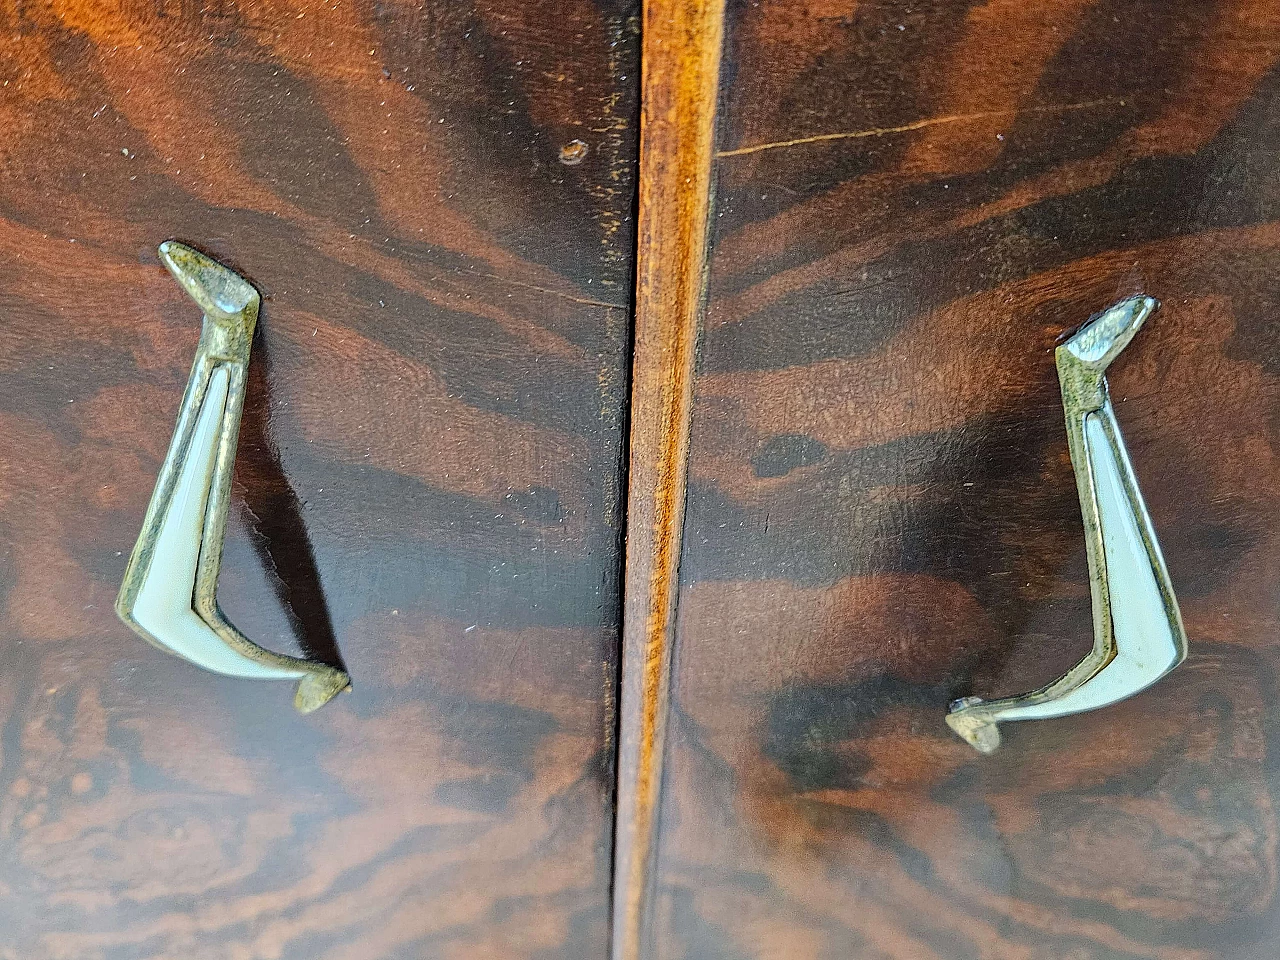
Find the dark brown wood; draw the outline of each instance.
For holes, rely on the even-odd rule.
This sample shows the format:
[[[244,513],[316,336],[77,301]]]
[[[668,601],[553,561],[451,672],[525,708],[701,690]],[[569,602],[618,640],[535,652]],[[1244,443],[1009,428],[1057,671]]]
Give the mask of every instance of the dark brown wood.
[[[639,9],[631,2],[309,4],[255,2],[0,5],[0,608],[0,957],[27,960],[141,960],[145,958],[591,958],[606,955],[621,559],[621,491],[632,265]],[[230,263],[264,291],[220,598],[247,635],[283,650],[302,636],[350,669],[355,690],[307,718],[293,713],[291,685],[217,678],[146,646],[114,618],[111,605],[169,437],[199,330],[199,314],[156,261],[157,243],[181,238]]]
[[[1276,956],[1280,623],[1280,423],[1278,419],[1280,279],[1280,7],[1262,1],[778,3],[731,5],[726,27],[708,313],[699,347],[654,919],[659,960],[970,960],[1258,960]],[[1112,396],[1186,616],[1192,657],[1152,690],[1113,708],[1062,720],[1008,724],[998,753],[980,757],[943,725],[949,699],[1027,692],[1079,660],[1092,640],[1083,538],[1053,362],[1053,344],[1099,308],[1141,290],[1165,304],[1112,370]]]
[[[644,6],[642,96],[636,279],[622,668],[614,870],[612,958],[636,960],[649,953],[646,929],[654,880],[653,865],[669,692],[669,671],[685,503],[694,352],[700,314],[703,307],[717,79],[722,44],[723,0],[647,0]]]

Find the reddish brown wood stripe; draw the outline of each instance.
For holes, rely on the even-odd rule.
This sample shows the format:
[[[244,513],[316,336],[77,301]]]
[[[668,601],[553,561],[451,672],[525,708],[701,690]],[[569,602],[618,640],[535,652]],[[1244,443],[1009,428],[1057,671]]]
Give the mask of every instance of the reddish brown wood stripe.
[[[703,295],[717,77],[722,37],[723,8],[720,0],[653,0],[644,7],[640,182],[625,596],[617,828],[614,872],[613,951],[614,960],[633,960],[641,955],[655,836],[654,812],[661,782],[661,759],[684,508],[694,348]]]

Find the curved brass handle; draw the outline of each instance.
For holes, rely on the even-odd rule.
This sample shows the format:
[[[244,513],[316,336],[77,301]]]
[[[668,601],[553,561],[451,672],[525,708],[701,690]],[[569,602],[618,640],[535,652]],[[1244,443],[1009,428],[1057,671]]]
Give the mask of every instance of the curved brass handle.
[[[1063,716],[1111,705],[1150,686],[1185,659],[1188,644],[1169,577],[1115,419],[1104,372],[1159,304],[1153,298],[1140,296],[1124,300],[1096,316],[1056,350],[1071,455],[1084,521],[1094,623],[1094,646],[1088,657],[1058,680],[1032,693],[986,702],[973,696],[955,701],[946,719],[951,728],[978,750],[989,753],[999,746],[998,722]]]
[[[306,714],[351,685],[347,673],[331,665],[268,651],[243,636],[219,611],[216,594],[251,343],[260,303],[259,292],[234,272],[186,245],[169,241],[158,248],[163,264],[204,312],[202,332],[173,437],[126,571],[115,609],[123,621],[149,642],[210,671],[236,677],[298,679],[295,707]]]

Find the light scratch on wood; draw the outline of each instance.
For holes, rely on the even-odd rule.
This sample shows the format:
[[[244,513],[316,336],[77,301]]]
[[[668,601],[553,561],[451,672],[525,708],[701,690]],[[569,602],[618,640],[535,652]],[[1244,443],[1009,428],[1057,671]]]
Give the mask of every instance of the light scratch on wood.
[[[1126,100],[1112,98],[1103,99],[1071,104],[1054,104],[1015,109],[982,112],[927,118],[899,126],[826,134],[741,147],[717,152],[715,158],[728,158],[795,146],[834,141],[868,138],[913,131],[939,125],[993,118],[1012,117],[1022,114],[1057,113],[1089,109],[1107,105],[1125,106]]]

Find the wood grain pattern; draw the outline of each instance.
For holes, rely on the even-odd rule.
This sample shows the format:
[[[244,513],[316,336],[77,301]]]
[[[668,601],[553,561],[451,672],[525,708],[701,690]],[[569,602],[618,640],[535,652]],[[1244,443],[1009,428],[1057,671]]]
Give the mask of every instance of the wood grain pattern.
[[[650,0],[644,5],[636,285],[628,485],[627,537],[614,868],[612,958],[634,960],[648,954],[646,927],[654,877],[652,867],[669,695],[670,643],[673,631],[685,500],[694,351],[705,288],[705,264],[717,81],[722,42],[723,0]]]
[[[1280,7],[1260,0],[779,2],[730,6],[722,81],[709,306],[699,348],[654,920],[660,960],[1135,960],[1262,960],[1280,940],[1276,799],[1280,792],[1280,615],[1280,396],[1280,192]],[[1111,709],[1067,719],[1010,725],[999,753],[983,758],[951,734],[942,721],[950,698],[1029,691],[1078,661],[1092,640],[1083,540],[1052,357],[1053,344],[1098,309],[1139,290],[1165,303],[1110,373],[1113,397],[1187,619],[1191,659],[1150,691]]]
[[[506,3],[63,1],[0,3],[0,629],[0,956],[8,960],[472,958],[597,958],[607,953],[614,710],[620,608],[623,417],[626,400],[639,45],[636,5],[612,0]],[[266,295],[254,356],[220,596],[229,616],[254,639],[288,651],[300,635],[346,661],[356,689],[311,717],[294,716],[287,686],[214,678],[140,643],[112,615],[111,604],[169,437],[199,330],[199,314],[157,263],[155,245],[171,236],[198,245],[248,276]]]

